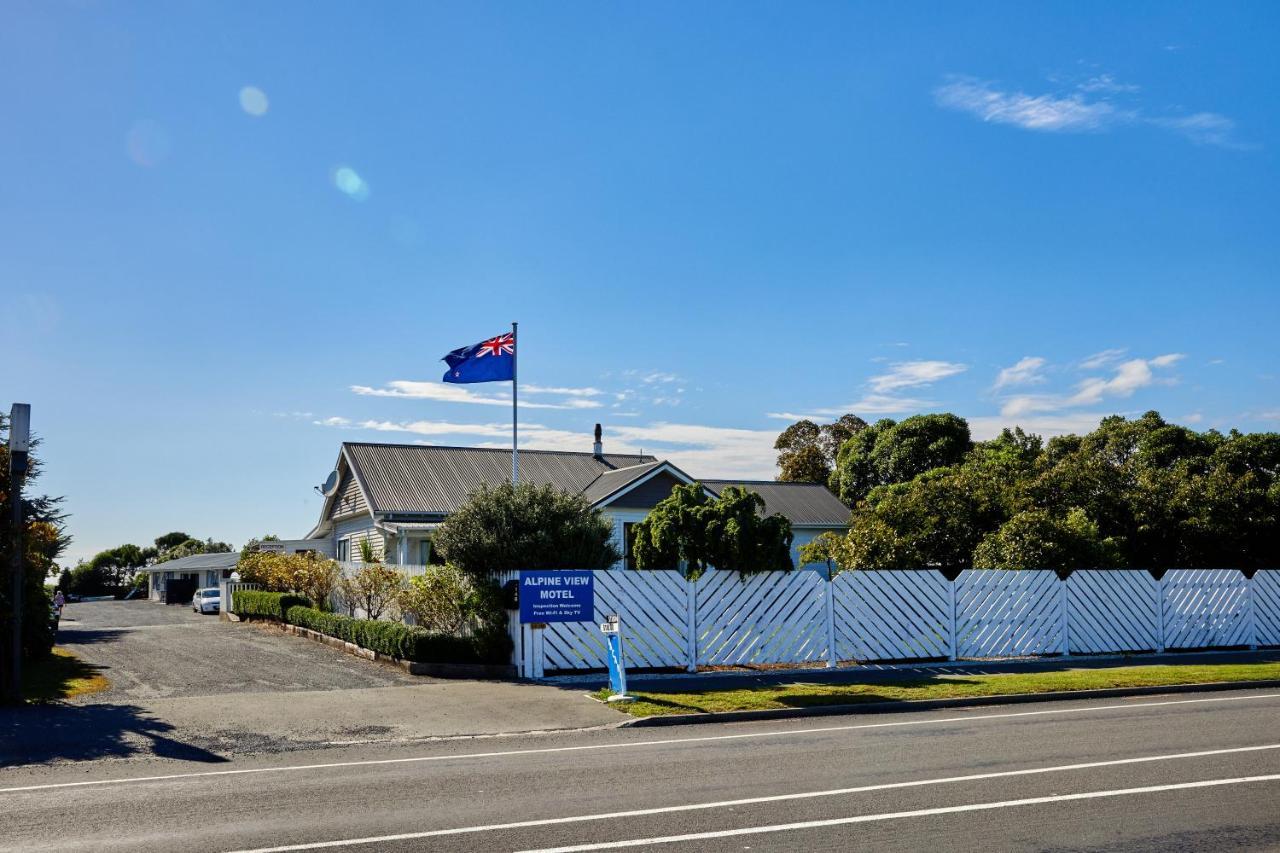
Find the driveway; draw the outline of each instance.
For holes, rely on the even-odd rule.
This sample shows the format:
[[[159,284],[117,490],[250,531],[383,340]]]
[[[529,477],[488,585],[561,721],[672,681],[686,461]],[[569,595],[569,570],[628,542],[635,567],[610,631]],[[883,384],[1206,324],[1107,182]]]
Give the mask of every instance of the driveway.
[[[111,690],[78,698],[76,704],[112,702],[124,699],[206,696],[234,693],[356,689],[423,683],[397,668],[368,662],[327,646],[261,626],[219,621],[218,616],[196,614],[187,606],[165,605],[149,601],[109,601],[67,604],[60,626],[58,643],[99,668],[112,683]]]
[[[341,744],[388,742],[592,727],[620,722],[622,715],[582,696],[591,687],[438,679],[412,676],[395,666],[368,661],[261,624],[235,623],[193,613],[189,608],[146,601],[69,603],[60,626],[58,644],[99,668],[112,684],[108,690],[54,705],[0,708],[0,767],[120,758],[222,763],[244,754],[326,748]]]

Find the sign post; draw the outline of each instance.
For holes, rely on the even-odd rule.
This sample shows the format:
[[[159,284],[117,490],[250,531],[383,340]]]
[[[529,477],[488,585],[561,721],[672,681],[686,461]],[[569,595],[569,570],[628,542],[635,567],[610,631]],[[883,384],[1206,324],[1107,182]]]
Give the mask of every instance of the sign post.
[[[521,631],[528,629],[524,663],[524,676],[539,679],[543,674],[543,651],[542,632],[548,623],[565,622],[594,622],[594,573],[588,570],[521,570],[519,574],[518,597]]]
[[[606,616],[606,621],[600,624],[600,629],[605,636],[610,690],[612,695],[608,696],[608,702],[632,702],[635,698],[627,695],[626,675],[619,615],[614,614]]]

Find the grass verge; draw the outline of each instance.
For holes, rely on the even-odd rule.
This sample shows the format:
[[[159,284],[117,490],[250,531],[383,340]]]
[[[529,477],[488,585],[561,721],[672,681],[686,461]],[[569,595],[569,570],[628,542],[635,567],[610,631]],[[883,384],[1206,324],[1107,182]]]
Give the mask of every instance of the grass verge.
[[[826,705],[975,697],[1146,686],[1159,686],[1280,679],[1280,662],[1198,665],[1161,665],[1074,669],[1051,672],[976,675],[942,674],[935,676],[833,684],[794,682],[786,684],[689,692],[631,692],[637,701],[613,706],[630,715],[644,717],[662,715],[813,707]],[[606,689],[595,695],[603,699],[609,695]]]
[[[24,667],[23,676],[24,698],[31,703],[48,702],[101,691],[107,689],[110,683],[97,666],[85,662],[70,652],[59,648],[54,648],[50,657],[45,660],[30,662]]]

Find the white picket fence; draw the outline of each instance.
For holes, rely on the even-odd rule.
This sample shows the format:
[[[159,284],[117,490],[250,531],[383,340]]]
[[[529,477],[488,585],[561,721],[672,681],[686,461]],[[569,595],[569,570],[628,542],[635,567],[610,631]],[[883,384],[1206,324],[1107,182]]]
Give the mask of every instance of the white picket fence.
[[[830,581],[813,572],[741,574],[711,571],[694,583],[673,572],[601,571],[595,573],[595,623],[551,623],[541,630],[512,625],[521,674],[538,677],[546,672],[603,669],[605,645],[598,626],[609,613],[621,616],[629,667],[686,668],[744,665],[791,664],[982,658],[1135,652],[1234,647],[1280,646],[1280,571],[1260,571],[1250,580],[1237,570],[1217,570],[1169,570],[1159,582],[1146,571],[1076,571],[1064,582],[1050,571],[964,571],[954,582],[933,571],[878,571],[841,573]],[[516,573],[504,573],[499,581],[514,579]]]

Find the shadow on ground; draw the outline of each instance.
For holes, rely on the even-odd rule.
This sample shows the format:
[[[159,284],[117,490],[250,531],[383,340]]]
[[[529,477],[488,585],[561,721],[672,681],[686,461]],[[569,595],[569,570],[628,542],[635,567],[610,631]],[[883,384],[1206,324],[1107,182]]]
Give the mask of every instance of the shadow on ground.
[[[108,629],[78,628],[64,624],[57,632],[57,642],[61,645],[88,645],[112,643],[118,642],[122,634],[127,632],[123,629]]]
[[[167,735],[175,729],[172,725],[150,716],[139,706],[127,704],[102,704],[79,706],[58,703],[0,708],[0,767],[60,761],[79,761],[145,754],[186,761],[220,763],[229,760],[201,747],[179,741]]]

